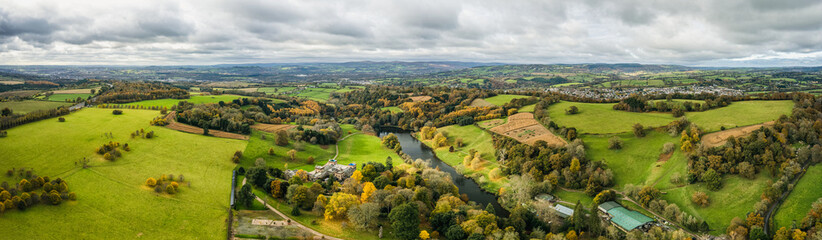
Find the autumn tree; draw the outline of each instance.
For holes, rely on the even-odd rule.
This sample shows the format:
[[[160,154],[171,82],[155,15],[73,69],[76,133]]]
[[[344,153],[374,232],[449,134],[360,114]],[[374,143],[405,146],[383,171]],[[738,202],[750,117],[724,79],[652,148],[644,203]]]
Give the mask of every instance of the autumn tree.
[[[336,192],[329,198],[328,202],[325,207],[324,218],[327,220],[337,219],[341,219],[345,218],[348,210],[359,203],[359,199],[354,195],[346,193]]]
[[[376,190],[376,188],[372,182],[365,182],[363,185],[363,191],[361,195],[360,201],[364,203],[367,202]]]
[[[290,158],[291,161],[295,161],[296,159],[296,155],[297,151],[294,149],[292,149],[287,152],[287,153]]]
[[[692,194],[691,199],[693,203],[702,207],[706,207],[710,205],[709,198],[707,194],[703,192],[697,191]]]
[[[375,220],[379,218],[380,213],[380,209],[379,204],[369,202],[358,205],[352,206],[347,212],[347,218],[357,229],[364,230],[376,227],[379,223]]]
[[[287,146],[289,143],[288,137],[286,131],[282,130],[280,130],[276,132],[276,142],[275,140],[276,145],[281,146]]]

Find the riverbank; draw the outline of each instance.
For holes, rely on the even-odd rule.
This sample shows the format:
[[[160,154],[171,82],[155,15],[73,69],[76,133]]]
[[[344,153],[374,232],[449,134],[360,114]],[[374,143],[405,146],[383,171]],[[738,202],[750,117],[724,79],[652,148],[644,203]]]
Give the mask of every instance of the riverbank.
[[[439,158],[434,151],[427,145],[419,140],[410,133],[405,133],[393,132],[398,138],[403,150],[403,155],[406,155],[412,159],[421,159],[431,161],[431,167],[438,168],[442,171],[448,173],[454,182],[454,184],[458,186],[460,194],[466,194],[470,200],[475,202],[483,206],[490,204],[495,208],[496,212],[502,216],[507,216],[510,212],[501,206],[497,199],[497,195],[483,188],[472,179],[457,172],[455,168]],[[390,132],[382,132],[379,134],[382,138]]]

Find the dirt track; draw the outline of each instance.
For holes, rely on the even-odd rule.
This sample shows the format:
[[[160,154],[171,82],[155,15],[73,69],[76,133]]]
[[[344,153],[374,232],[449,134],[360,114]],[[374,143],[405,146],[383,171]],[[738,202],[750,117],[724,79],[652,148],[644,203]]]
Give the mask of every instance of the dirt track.
[[[707,147],[715,147],[724,144],[727,139],[732,136],[736,138],[747,135],[763,126],[772,126],[774,123],[774,121],[770,121],[765,123],[735,128],[717,132],[712,133],[704,135],[701,140],[703,145]]]

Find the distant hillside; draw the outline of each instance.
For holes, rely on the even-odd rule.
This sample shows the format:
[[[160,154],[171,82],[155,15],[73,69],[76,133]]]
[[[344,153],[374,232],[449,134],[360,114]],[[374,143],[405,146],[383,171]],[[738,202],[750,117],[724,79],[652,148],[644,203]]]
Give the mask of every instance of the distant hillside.
[[[504,77],[536,76],[541,75],[567,73],[592,73],[599,74],[644,72],[653,73],[664,72],[687,71],[696,69],[690,67],[675,65],[648,65],[632,63],[606,64],[595,63],[597,64],[542,64],[508,65],[481,66],[445,72],[438,75],[467,76]]]

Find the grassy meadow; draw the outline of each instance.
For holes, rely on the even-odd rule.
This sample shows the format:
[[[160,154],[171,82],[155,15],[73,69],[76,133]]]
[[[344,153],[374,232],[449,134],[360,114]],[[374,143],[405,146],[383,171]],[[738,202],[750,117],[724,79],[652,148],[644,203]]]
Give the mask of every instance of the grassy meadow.
[[[48,119],[9,129],[7,138],[0,138],[0,154],[5,158],[0,164],[2,170],[22,167],[33,168],[36,174],[43,176],[60,177],[68,182],[70,190],[77,193],[77,201],[64,203],[58,206],[38,205],[24,211],[9,210],[0,219],[0,226],[16,226],[6,229],[2,235],[8,239],[56,239],[72,236],[83,239],[176,238],[224,239],[229,199],[231,172],[235,165],[229,160],[234,151],[244,149],[247,142],[184,133],[160,127],[149,126],[149,121],[159,115],[158,111],[124,109],[124,115],[112,115],[110,109],[84,109],[66,116],[66,122]],[[182,184],[177,195],[158,195],[143,184],[148,177],[158,177],[163,174],[184,175],[189,184]],[[109,141],[128,143],[132,150],[113,162],[104,160],[94,152],[96,148]],[[157,137],[152,139],[130,138],[129,133],[141,129],[155,131]],[[91,168],[83,169],[76,166],[74,162],[84,158],[90,159]],[[3,175],[1,181],[17,181]],[[103,136],[109,132],[113,134],[113,140]],[[43,230],[43,223],[48,223],[48,230]]]
[[[752,211],[754,204],[760,200],[760,196],[768,185],[768,180],[772,179],[765,172],[761,172],[754,180],[745,179],[736,175],[725,175],[722,180],[723,186],[719,191],[711,191],[706,188],[704,183],[693,184],[675,188],[660,190],[664,193],[662,198],[666,200],[670,203],[676,203],[683,211],[706,220],[710,227],[712,234],[723,234],[731,221],[734,217],[739,217],[743,219],[748,212]],[[709,197],[710,205],[704,208],[694,204],[690,201],[692,194],[697,191],[705,192]]]
[[[89,99],[87,98],[93,95],[89,93],[56,93],[51,95],[50,95],[47,100],[52,101],[62,102],[66,102],[67,100],[72,101],[76,100],[78,97],[84,99],[82,100]]]
[[[509,102],[514,99],[519,98],[527,98],[530,96],[520,95],[501,94],[493,97],[487,98],[484,99],[487,101],[495,105],[500,106],[504,105],[504,104]]]
[[[782,227],[790,227],[795,219],[799,225],[811,208],[812,204],[822,197],[822,193],[816,188],[822,185],[822,165],[817,164],[808,168],[807,172],[805,174],[798,182],[791,193],[782,204],[774,216],[774,220],[776,224],[777,228]]]
[[[678,137],[671,137],[665,133],[654,131],[648,131],[646,136],[642,138],[635,137],[632,133],[624,133],[615,135],[622,139],[624,143],[623,149],[614,150],[608,149],[608,140],[614,135],[582,135],[581,137],[586,145],[586,157],[593,161],[604,161],[614,173],[615,177],[615,187],[620,190],[625,184],[644,185],[652,185],[658,182],[667,182],[668,178],[661,179],[665,176],[668,176],[672,168],[687,165],[687,161],[683,153],[678,149],[676,149],[670,159],[664,162],[658,162],[664,144],[668,142],[675,143],[676,147],[679,148],[679,141]]]
[[[486,161],[483,167],[477,170],[465,167],[464,175],[470,175],[476,173],[480,173],[485,177],[486,181],[476,181],[485,189],[491,192],[496,192],[507,179],[490,180],[489,173],[492,169],[499,167],[496,156],[496,151],[493,145],[491,134],[473,125],[460,126],[456,125],[451,125],[437,129],[444,134],[448,140],[449,144],[454,145],[455,151],[450,153],[448,146],[434,149],[435,153],[439,159],[456,168],[462,165],[464,157],[467,156],[471,149],[476,150],[480,155],[482,159]],[[453,144],[458,137],[463,140],[463,147],[457,147]],[[424,140],[423,143],[430,147],[433,146],[432,140]]]
[[[562,101],[548,107],[549,114],[554,122],[561,126],[574,127],[581,133],[603,134],[628,132],[632,131],[632,127],[635,123],[639,123],[646,127],[654,127],[663,126],[677,119],[669,113],[641,113],[613,110],[613,103],[586,103]],[[734,102],[728,106],[701,112],[689,112],[684,116],[707,132],[719,131],[722,127],[731,128],[756,124],[774,120],[783,114],[790,114],[793,104],[789,99],[779,101],[748,101]],[[578,114],[566,115],[565,111],[571,106],[576,106],[579,110]]]
[[[40,110],[46,110],[53,109],[57,108],[61,106],[68,106],[72,105],[71,103],[61,102],[42,101],[32,100],[25,100],[23,101],[18,101],[0,102],[0,109],[9,108],[15,113],[19,114],[23,114]]]
[[[313,170],[315,165],[322,165],[335,156],[335,148],[334,144],[325,146],[311,144],[307,142],[297,143],[290,141],[288,146],[277,146],[274,142],[276,137],[272,134],[254,130],[241,160],[241,166],[250,167],[254,165],[256,159],[261,158],[265,159],[268,165],[274,167],[283,168],[287,163],[288,169],[302,169],[308,171]],[[351,125],[342,125],[342,136],[347,136],[351,131],[352,135],[339,142],[339,154],[337,158],[339,164],[357,163],[358,167],[362,164],[370,161],[384,163],[387,157],[391,157],[397,163],[401,162],[399,155],[381,145],[381,141],[379,137],[363,134]],[[286,153],[300,144],[304,147],[302,151],[297,151],[296,158],[293,162]],[[309,156],[315,157],[314,163],[306,163]],[[268,155],[269,147],[274,149],[274,155]],[[266,135],[266,140],[261,139],[262,134]]]
[[[124,105],[130,105],[150,107],[152,106],[167,107],[169,108],[178,104],[178,102],[185,101],[195,104],[210,103],[217,103],[221,101],[227,102],[227,103],[239,98],[253,98],[251,97],[235,95],[201,95],[199,96],[192,96],[188,99],[163,99],[147,100],[129,103],[123,104]]]

